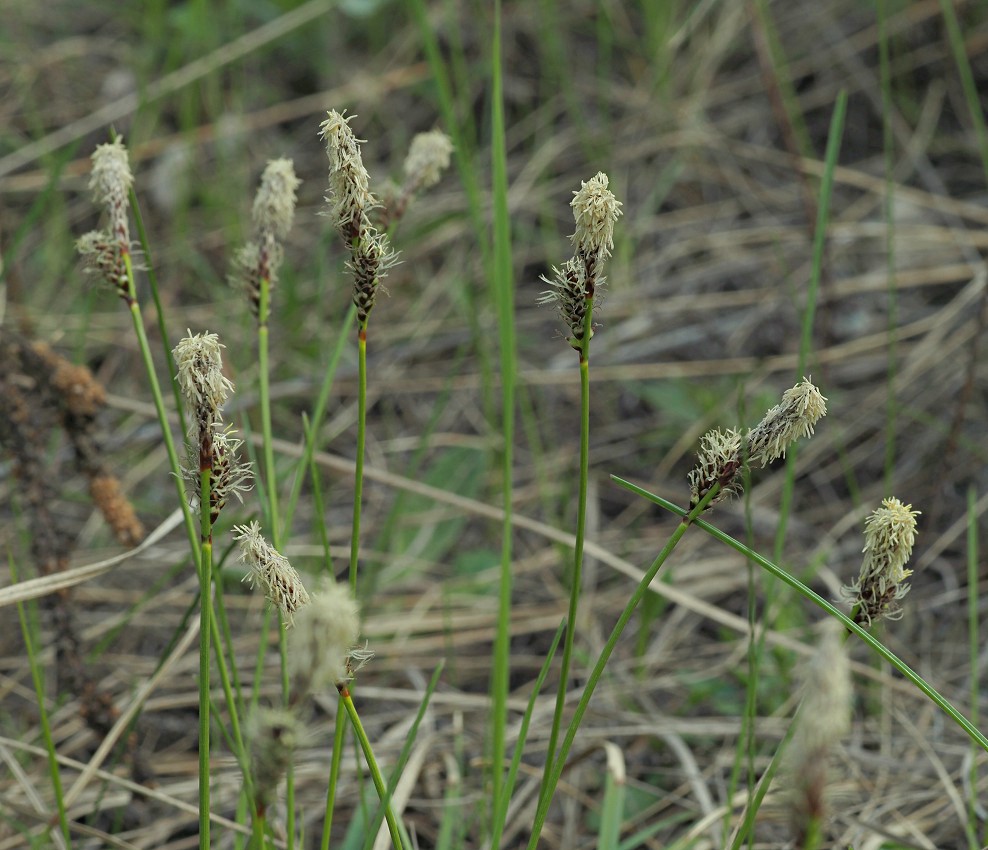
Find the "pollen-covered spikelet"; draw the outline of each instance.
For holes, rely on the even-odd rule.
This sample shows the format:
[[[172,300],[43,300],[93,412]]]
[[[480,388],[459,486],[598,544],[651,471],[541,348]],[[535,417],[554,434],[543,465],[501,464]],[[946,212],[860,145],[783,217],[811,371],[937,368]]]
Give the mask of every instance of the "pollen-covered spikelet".
[[[864,555],[858,579],[852,584],[841,588],[841,596],[852,605],[854,618],[859,624],[868,625],[879,619],[895,620],[901,618],[902,610],[898,603],[908,592],[911,586],[904,582],[913,572],[905,567],[911,556],[916,534],[916,517],[922,512],[912,510],[912,506],[891,497],[883,500],[882,507],[875,510],[865,522],[865,536]]]
[[[96,202],[107,210],[109,217],[109,229],[89,232],[77,240],[76,247],[91,269],[101,275],[118,293],[126,302],[131,300],[128,258],[131,252],[131,244],[128,219],[130,202],[129,195],[133,182],[126,149],[121,138],[117,138],[113,142],[97,146],[92,156],[92,170],[89,186]]]
[[[826,399],[810,381],[805,379],[784,393],[781,403],[771,408],[760,423],[742,438],[738,431],[709,431],[701,440],[697,464],[689,474],[692,508],[717,484],[719,488],[710,505],[732,495],[740,495],[743,486],[742,475],[746,463],[755,463],[764,467],[774,460],[785,456],[786,450],[798,439],[812,435],[816,424],[826,413]]]
[[[277,283],[277,273],[283,257],[282,242],[291,229],[296,203],[296,190],[301,182],[295,175],[292,160],[282,158],[269,161],[262,175],[260,186],[255,197],[252,213],[253,237],[235,254],[235,270],[233,278],[240,281],[246,290],[253,312],[259,315],[262,281],[266,281],[270,290]]]
[[[360,628],[359,608],[347,584],[336,583],[332,578],[324,578],[313,593],[311,600],[298,614],[295,628],[289,638],[288,663],[294,702],[308,694],[320,691],[330,686],[343,686],[352,679],[354,674],[373,654],[358,647]]]
[[[326,198],[328,208],[327,213],[352,255],[347,263],[354,279],[353,302],[357,309],[357,320],[362,328],[366,328],[368,317],[375,303],[379,282],[397,261],[397,256],[391,248],[387,235],[378,231],[370,222],[369,212],[380,204],[369,189],[369,176],[363,164],[358,141],[349,125],[353,117],[331,110],[320,128],[320,136],[325,140],[329,167],[329,193]]]
[[[553,278],[540,278],[551,287],[542,293],[537,301],[541,304],[554,304],[570,332],[568,340],[574,349],[581,350],[587,312],[592,312],[599,301],[599,293],[606,280],[600,273],[605,260],[610,257],[613,246],[613,229],[622,207],[608,187],[608,176],[601,171],[588,181],[582,181],[580,190],[575,191],[571,204],[576,225],[572,239],[575,247],[574,256],[559,267],[552,267]]]
[[[240,544],[240,561],[249,567],[249,572],[245,579],[250,581],[252,588],[261,587],[268,602],[279,609],[287,625],[292,626],[295,613],[311,600],[298,572],[285,557],[261,536],[259,522],[253,521],[249,525],[234,526],[235,538]]]
[[[433,186],[438,183],[443,172],[449,167],[453,146],[449,137],[439,129],[416,134],[412,140],[403,167],[405,178],[404,192],[410,194]]]

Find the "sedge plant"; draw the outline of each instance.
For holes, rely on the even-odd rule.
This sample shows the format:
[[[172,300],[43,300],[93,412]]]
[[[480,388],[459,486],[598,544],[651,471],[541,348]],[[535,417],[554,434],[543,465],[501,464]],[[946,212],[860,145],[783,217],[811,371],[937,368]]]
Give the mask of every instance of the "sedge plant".
[[[567,341],[579,356],[581,397],[579,473],[576,533],[570,581],[570,595],[557,696],[545,761],[546,766],[540,798],[546,793],[549,771],[554,759],[564,709],[576,628],[586,528],[589,457],[590,401],[590,345],[594,330],[593,315],[606,281],[602,272],[605,261],[612,255],[614,225],[621,213],[621,204],[609,189],[607,175],[601,171],[590,180],[582,182],[571,203],[576,226],[572,239],[575,249],[573,257],[554,270],[552,278],[542,278],[550,287],[540,299],[541,303],[555,305],[569,332]]]

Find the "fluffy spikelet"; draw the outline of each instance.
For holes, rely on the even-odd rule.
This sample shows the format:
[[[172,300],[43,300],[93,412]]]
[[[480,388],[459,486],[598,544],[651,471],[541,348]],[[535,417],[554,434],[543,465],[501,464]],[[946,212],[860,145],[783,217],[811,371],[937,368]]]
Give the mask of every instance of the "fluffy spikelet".
[[[246,729],[250,749],[255,801],[261,815],[277,798],[278,785],[291,764],[301,733],[300,722],[293,712],[286,709],[258,707],[249,717]]]
[[[182,339],[174,349],[173,354],[178,370],[177,375],[181,391],[189,403],[196,409],[206,409],[217,415],[233,390],[233,384],[223,375],[221,350],[225,347],[220,342],[217,334],[208,332],[193,335],[189,329],[186,337]]]
[[[331,109],[320,126],[320,136],[325,141],[329,166],[329,194],[326,199],[333,224],[347,240],[358,238],[361,228],[369,224],[367,217],[370,210],[378,205],[369,188],[370,178],[363,164],[358,141],[348,124],[356,116],[348,116]]]
[[[826,413],[826,399],[810,381],[805,379],[784,393],[780,404],[771,408],[760,423],[742,439],[737,431],[710,431],[702,438],[697,464],[689,474],[692,508],[717,484],[721,488],[710,504],[732,495],[739,495],[742,490],[742,473],[746,463],[754,463],[764,467],[772,461],[785,456],[786,450],[799,438],[812,436],[816,424]]]
[[[310,603],[297,614],[296,627],[289,638],[288,663],[294,700],[300,699],[302,695],[321,691],[331,686],[340,686],[349,682],[355,671],[370,656],[365,652],[355,651],[360,634],[360,620],[358,606],[351,593],[348,585],[326,578],[313,593]]]
[[[289,232],[293,221],[296,202],[296,190],[301,182],[295,175],[292,160],[282,158],[269,161],[263,173],[260,186],[256,194],[252,210],[253,238],[238,249],[234,259],[234,272],[231,276],[231,281],[241,284],[246,291],[254,314],[259,317],[262,283],[267,281],[269,293],[277,283],[278,272],[283,256],[282,241]]]
[[[582,181],[580,190],[575,191],[571,206],[573,210],[576,226],[572,239],[582,255],[599,254],[601,259],[610,258],[613,247],[613,228],[618,217],[622,215],[621,204],[608,188],[609,182],[607,175],[599,171],[594,177],[587,181]]]
[[[449,166],[453,146],[449,137],[439,129],[417,134],[413,138],[403,166],[406,180],[406,192],[410,193],[433,186],[439,182],[442,174]]]
[[[716,482],[720,485],[720,490],[712,499],[711,504],[741,493],[742,482],[739,472],[742,461],[741,451],[743,443],[740,431],[733,429],[725,431],[715,430],[706,433],[701,439],[701,444],[697,456],[697,465],[688,475],[691,493],[691,505],[696,506]]]
[[[348,124],[352,118],[331,110],[320,128],[320,136],[325,140],[329,165],[329,193],[326,198],[329,216],[351,253],[351,258],[347,264],[354,277],[353,302],[357,308],[357,319],[362,328],[366,328],[369,314],[375,303],[379,283],[397,261],[397,256],[391,248],[387,235],[378,231],[370,222],[368,212],[379,205],[369,189],[369,176],[363,165],[358,142]]]
[[[877,509],[866,519],[864,555],[858,579],[851,585],[841,588],[841,596],[853,606],[856,621],[867,626],[881,618],[892,620],[901,619],[902,611],[898,603],[908,592],[911,586],[904,582],[913,572],[905,567],[911,556],[916,534],[916,517],[922,512],[912,510],[912,506],[891,497],[884,500],[881,508]]]
[[[798,439],[811,436],[817,421],[826,414],[826,399],[808,378],[804,380],[784,393],[781,403],[768,411],[760,424],[748,433],[748,451],[751,461],[764,466],[777,459],[784,458],[787,448]]]
[[[541,304],[554,304],[571,333],[567,339],[573,348],[581,350],[587,311],[592,312],[599,302],[599,291],[605,283],[601,270],[613,247],[613,230],[615,222],[621,214],[621,204],[610,191],[606,174],[599,172],[593,179],[581,182],[581,189],[576,191],[571,202],[576,226],[572,239],[575,245],[575,255],[560,267],[553,267],[553,278],[540,278],[551,287],[542,293],[537,301]]]
[[[826,815],[825,795],[828,776],[828,755],[850,729],[852,693],[852,683],[840,625],[832,620],[827,623],[817,651],[806,666],[804,676],[804,694],[797,729],[786,758],[791,790],[791,819],[798,846],[802,846],[802,839],[814,829],[814,824],[819,825]]]
[[[234,527],[235,537],[241,548],[240,561],[248,566],[250,571],[246,578],[254,588],[260,586],[269,602],[280,610],[287,626],[293,625],[295,613],[310,601],[309,595],[298,573],[286,558],[261,536],[259,522],[253,521],[248,525]]]
[[[296,202],[296,191],[301,182],[295,175],[292,159],[280,158],[268,162],[262,175],[260,187],[255,197],[252,214],[254,226],[258,232],[271,233],[276,239],[285,239],[292,226]]]

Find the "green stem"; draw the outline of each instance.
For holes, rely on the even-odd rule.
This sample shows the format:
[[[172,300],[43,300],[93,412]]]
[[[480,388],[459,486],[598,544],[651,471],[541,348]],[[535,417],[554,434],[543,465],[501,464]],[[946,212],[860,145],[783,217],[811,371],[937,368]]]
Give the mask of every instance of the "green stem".
[[[65,804],[59,764],[45,701],[44,677],[34,647],[31,623],[23,603],[17,601],[17,608],[26,652],[38,703],[40,726],[45,744],[60,828],[67,847],[71,847],[72,843]],[[14,558],[8,558],[8,562],[12,583],[18,583],[18,576]]]
[[[340,694],[342,703],[352,724],[380,800],[384,801],[388,799],[388,791],[373,752],[371,745],[352,700],[348,687],[344,685],[339,685],[338,690]],[[397,820],[392,807],[389,802],[385,809],[385,816],[393,846],[397,850],[402,850],[403,846]]]
[[[765,570],[788,585],[830,615],[840,621],[848,631],[852,632],[873,650],[887,661],[962,728],[979,747],[988,753],[988,739],[944,697],[919,675],[861,626],[825,599],[787,572],[753,550],[703,520],[697,519],[692,523],[724,544],[734,549],[744,557],[753,561]],[[688,516],[684,509],[617,476],[611,476],[615,483],[653,502],[671,513],[684,517]]]
[[[335,800],[341,762],[346,724],[344,712],[337,710],[331,764],[323,826],[321,845],[321,850],[329,850]]]
[[[607,663],[635,610],[647,592],[652,581],[688,529],[690,525],[706,508],[719,491],[719,486],[715,485],[692,511],[679,523],[662,550],[645,573],[618,619],[590,675],[560,748],[558,756],[552,765],[545,795],[541,797],[538,805],[527,850],[535,850],[543,827],[554,792],[563,771],[577,732]]]
[[[554,760],[564,709],[573,647],[575,639],[575,630],[581,586],[583,556],[586,525],[589,457],[590,401],[589,378],[589,352],[592,329],[592,314],[593,300],[591,296],[587,301],[579,360],[581,388],[581,431],[578,498],[578,511],[571,579],[571,587],[558,690],[539,798],[543,799],[548,789],[548,777]]]
[[[199,842],[200,850],[210,850],[210,662],[210,640],[212,632],[211,602],[212,562],[211,517],[211,468],[205,464],[200,472],[201,565],[200,570],[200,640],[199,695]]]
[[[197,571],[201,571],[199,549],[199,537],[185,491],[182,469],[171,433],[170,427],[154,365],[139,305],[136,299],[130,299],[128,303],[142,359],[148,379],[164,442],[180,504],[182,508],[184,521]],[[127,260],[128,273],[133,281],[129,254]]]
[[[260,290],[258,308],[258,329],[259,390],[261,413],[265,477],[267,496],[269,526],[271,530],[273,545],[278,549],[281,541],[277,487],[273,447],[273,439],[271,415],[269,367],[269,330],[268,323],[269,313],[270,283],[266,278],[260,281]]]
[[[367,374],[366,351],[367,321],[360,325],[358,332],[358,410],[357,433],[357,451],[356,455],[352,529],[350,545],[349,582],[351,590],[356,597],[359,548],[366,434]]]

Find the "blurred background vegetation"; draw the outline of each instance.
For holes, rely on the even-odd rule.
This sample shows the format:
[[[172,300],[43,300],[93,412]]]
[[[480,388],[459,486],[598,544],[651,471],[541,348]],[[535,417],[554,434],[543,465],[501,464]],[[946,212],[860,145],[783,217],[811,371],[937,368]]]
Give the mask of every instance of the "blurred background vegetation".
[[[781,562],[829,599],[858,572],[863,517],[891,494],[923,511],[906,617],[885,629],[884,640],[970,714],[967,614],[968,527],[984,524],[988,385],[984,354],[987,145],[978,93],[988,79],[988,14],[974,1],[953,5],[965,64],[952,47],[944,2],[684,2],[505,2],[503,63],[518,343],[519,405],[515,471],[516,547],[512,682],[521,708],[567,602],[567,547],[551,529],[573,530],[579,405],[577,361],[552,310],[537,307],[541,276],[570,256],[571,192],[600,170],[624,205],[592,355],[590,551],[577,674],[596,656],[639,571],[652,560],[676,521],[609,482],[616,473],[683,504],[695,444],[709,427],[750,425],[794,383],[828,127],[839,91],[849,95],[813,330],[812,378],[829,399],[830,414],[800,454]],[[497,326],[490,285],[491,3],[468,0],[349,0],[127,3],[2,0],[0,33],[0,330],[43,340],[94,371],[111,396],[101,423],[109,459],[149,527],[175,507],[127,312],[81,271],[73,241],[98,222],[87,186],[90,153],[114,129],[126,139],[173,346],[185,330],[219,332],[237,394],[233,421],[246,431],[257,425],[254,321],[241,294],[227,284],[233,251],[248,236],[251,198],[266,160],[288,155],[303,183],[271,319],[275,429],[287,479],[351,297],[338,239],[321,216],[328,164],[316,133],[327,108],[349,111],[377,192],[397,178],[412,135],[439,126],[457,143],[456,163],[437,188],[413,203],[393,239],[402,253],[371,320],[369,478],[365,491],[366,633],[378,655],[357,689],[380,758],[393,758],[436,661],[448,659],[402,814],[423,846],[476,847],[499,543]],[[544,846],[596,847],[607,741],[619,744],[627,770],[621,834],[633,847],[718,846],[746,802],[735,759],[742,750],[749,616],[765,633],[750,763],[764,768],[794,706],[795,676],[820,615],[699,534],[688,536],[620,651],[593,704]],[[856,727],[838,761],[831,846],[968,847],[969,745],[917,694],[902,688],[858,647]],[[81,630],[104,689],[121,701],[149,675],[196,592],[178,533],[125,568],[76,590]],[[194,801],[194,656],[185,682],[172,676],[154,695],[136,728],[164,791]],[[322,432],[323,508],[339,576],[349,538],[356,385],[355,347],[347,343]],[[90,800],[90,823],[141,847],[187,847],[196,816],[136,796],[120,802],[111,784]],[[785,473],[764,471],[744,500],[717,507],[711,521],[772,555]],[[18,629],[3,626],[2,736],[35,737]],[[85,564],[114,547],[78,481],[64,478],[57,513]],[[306,487],[287,549],[301,571],[323,570],[316,500]],[[298,770],[301,801],[317,819],[329,725],[321,714]],[[0,541],[15,558],[28,550],[14,481],[0,465]],[[61,753],[84,760],[98,742],[66,705],[54,706]],[[33,822],[15,803],[23,788],[9,773],[0,780],[9,801],[0,847],[17,847]],[[770,797],[756,832],[760,847],[786,846],[785,802]],[[239,773],[232,759],[218,764],[216,810],[235,801]],[[521,797],[503,846],[525,845],[532,798]],[[551,701],[536,716],[529,782],[538,782],[538,738],[551,716]],[[258,602],[230,580],[231,603],[255,623]],[[351,825],[361,788],[354,783],[338,818]],[[223,517],[227,525],[258,514],[251,503]],[[248,660],[258,637],[245,627],[239,645]]]

